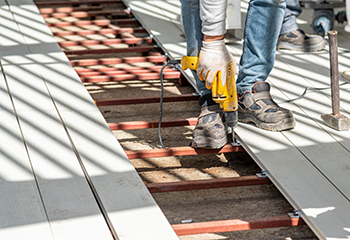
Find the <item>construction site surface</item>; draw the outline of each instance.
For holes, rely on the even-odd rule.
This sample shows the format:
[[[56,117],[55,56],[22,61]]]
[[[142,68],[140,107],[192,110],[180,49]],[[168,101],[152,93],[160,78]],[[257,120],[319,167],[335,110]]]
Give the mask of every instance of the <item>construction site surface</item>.
[[[332,113],[330,82],[329,49],[314,53],[277,51],[275,65],[268,79],[271,86],[271,94],[279,105],[292,110],[297,123],[295,129],[281,132],[268,132],[246,124],[239,124],[235,131],[243,146],[226,145],[221,151],[195,150],[187,146],[199,112],[195,90],[191,85],[185,85],[185,77],[192,85],[194,80],[188,72],[183,72],[167,67],[164,73],[165,85],[164,116],[162,136],[167,149],[160,148],[157,134],[160,90],[159,75],[161,65],[169,59],[179,59],[186,54],[186,45],[180,18],[180,1],[175,0],[65,1],[0,0],[0,167],[0,239],[136,239],[260,239],[287,239],[289,235],[306,239],[350,239],[350,132],[334,130],[323,122],[321,115]],[[336,24],[338,47],[339,73],[350,68],[350,33],[346,33],[341,24]],[[350,86],[345,79],[340,78],[340,113],[349,118],[350,112]],[[268,202],[276,211],[267,216],[263,209],[251,208],[257,199],[274,190],[274,198],[282,199],[280,203]],[[235,30],[236,39],[227,39],[227,47],[238,62],[242,51],[241,30]],[[185,209],[194,202],[201,203],[208,209],[214,208],[212,215],[194,214],[191,209]],[[313,10],[305,10],[297,22],[307,32],[313,32],[308,23]],[[254,162],[246,168],[244,163],[230,162],[230,156],[237,160],[245,151]],[[243,230],[259,229],[278,227],[275,233],[267,231],[244,235]],[[246,206],[246,212],[239,217],[237,205]],[[282,211],[296,210],[293,215],[280,217]],[[242,21],[248,2],[241,1]],[[117,3],[129,8],[121,10],[109,6]],[[203,194],[200,189],[209,188],[212,184],[221,192],[211,189]],[[138,29],[128,27],[136,21],[143,26]],[[247,185],[239,190],[230,187],[239,186],[240,181]],[[253,171],[263,171],[262,175],[250,177]],[[295,233],[282,227],[297,226]],[[225,201],[230,204],[221,210],[218,206]],[[174,191],[197,189],[192,192],[170,193]],[[244,198],[253,192],[257,194],[244,202]],[[240,231],[235,235],[215,233]],[[91,58],[93,54],[106,55],[102,58]],[[100,35],[94,39],[88,38],[89,34]],[[254,183],[262,188],[248,187]],[[180,82],[175,84],[173,80],[181,77]],[[107,54],[119,54],[116,59]],[[135,139],[137,130],[142,137]],[[102,8],[103,3],[108,6],[108,11]],[[205,182],[188,182],[195,179]],[[310,89],[300,98],[305,89]],[[169,127],[180,127],[171,131]]]

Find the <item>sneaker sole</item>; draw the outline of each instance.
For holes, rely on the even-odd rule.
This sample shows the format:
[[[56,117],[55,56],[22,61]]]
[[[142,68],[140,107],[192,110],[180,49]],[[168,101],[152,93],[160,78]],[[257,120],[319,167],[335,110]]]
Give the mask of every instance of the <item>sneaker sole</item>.
[[[306,48],[303,46],[295,45],[291,43],[287,42],[278,42],[277,46],[277,50],[284,50],[282,49],[294,51],[309,52],[317,52],[323,50],[326,44],[325,40],[319,43],[319,44],[311,46],[307,48]]]
[[[296,123],[294,119],[295,118],[288,118],[284,119],[279,122],[275,123],[268,123],[262,122],[256,118],[250,115],[246,116],[242,115],[244,114],[239,113],[239,122],[246,123],[252,123],[257,127],[262,129],[276,132],[278,131],[282,131],[295,128]]]

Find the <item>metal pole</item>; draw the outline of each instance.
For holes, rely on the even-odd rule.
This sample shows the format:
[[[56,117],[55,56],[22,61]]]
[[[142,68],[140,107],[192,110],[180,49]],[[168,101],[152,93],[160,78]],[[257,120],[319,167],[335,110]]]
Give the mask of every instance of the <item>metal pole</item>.
[[[338,35],[337,31],[328,31],[329,44],[330,64],[331,85],[331,89],[332,107],[333,115],[339,115],[340,113],[340,108],[339,87],[339,79],[338,64],[337,39],[337,35]]]

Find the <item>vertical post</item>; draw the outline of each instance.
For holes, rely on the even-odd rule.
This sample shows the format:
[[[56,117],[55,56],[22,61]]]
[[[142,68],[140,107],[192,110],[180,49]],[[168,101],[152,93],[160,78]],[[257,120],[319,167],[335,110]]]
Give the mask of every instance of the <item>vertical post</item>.
[[[328,31],[329,45],[330,63],[331,85],[331,90],[332,108],[333,114],[325,114],[320,116],[326,124],[331,127],[339,131],[348,131],[350,128],[350,119],[344,115],[340,114],[340,108],[339,85],[339,80],[338,63],[337,40],[337,31]]]
[[[328,31],[327,34],[328,34],[329,42],[330,65],[331,85],[331,91],[332,107],[333,115],[339,115],[340,113],[340,107],[339,86],[339,77],[338,64],[337,37],[338,34],[337,31]]]

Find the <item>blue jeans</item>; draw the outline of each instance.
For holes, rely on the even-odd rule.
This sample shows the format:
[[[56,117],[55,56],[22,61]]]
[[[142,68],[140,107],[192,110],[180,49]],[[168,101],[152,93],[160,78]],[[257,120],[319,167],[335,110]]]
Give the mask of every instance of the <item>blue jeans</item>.
[[[297,17],[301,14],[302,10],[301,6],[300,5],[299,0],[286,0],[286,6],[285,13],[281,30],[280,35],[285,34],[293,31],[298,29],[299,28],[296,22]]]
[[[271,71],[274,64],[276,46],[282,23],[284,15],[285,5],[285,0],[250,0],[245,25],[244,33],[243,52],[239,64],[239,72],[236,83],[237,87],[237,93],[242,94],[246,91],[251,91],[254,83],[258,81],[265,81]],[[201,48],[203,37],[201,30],[201,22],[199,12],[199,0],[181,0],[182,18],[187,44],[187,56],[198,56]],[[205,87],[205,83],[199,80],[194,71],[193,71],[200,97],[212,92]]]

